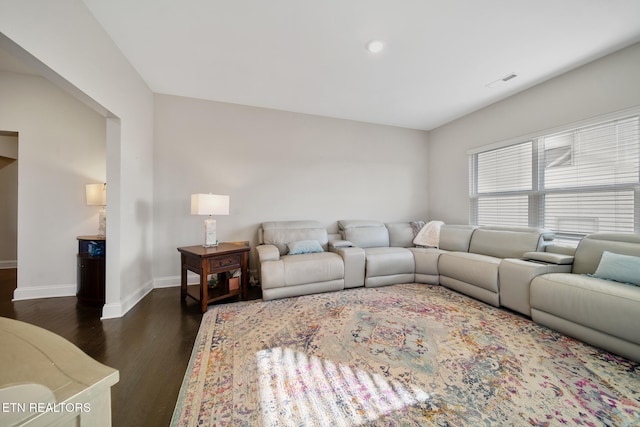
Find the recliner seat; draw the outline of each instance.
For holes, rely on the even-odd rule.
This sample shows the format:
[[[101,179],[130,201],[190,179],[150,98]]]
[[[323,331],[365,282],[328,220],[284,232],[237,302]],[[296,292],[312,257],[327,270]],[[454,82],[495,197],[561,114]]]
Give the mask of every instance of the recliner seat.
[[[472,232],[468,252],[450,252],[442,254],[439,259],[438,267],[440,274],[440,284],[476,298],[495,306],[500,306],[500,289],[499,268],[502,261],[507,258],[522,258],[526,252],[542,250],[553,238],[553,233],[541,229],[521,227],[479,227]]]
[[[263,223],[259,230],[259,239],[261,244],[257,248],[259,263],[259,271],[263,296],[265,300],[323,292],[335,291],[344,289],[345,268],[343,259],[338,253],[328,252],[328,234],[326,228],[317,221],[275,221]],[[307,253],[292,255],[288,254],[288,245],[292,243],[306,240],[314,240],[319,243],[323,251],[314,253]]]
[[[344,240],[351,242],[354,246],[364,249],[365,262],[364,287],[376,287],[402,283],[412,283],[415,278],[415,263],[413,254],[406,246],[412,246],[413,234],[409,223],[387,225],[378,221],[356,220],[342,220],[337,223]],[[390,246],[391,242],[399,246]]]
[[[596,272],[604,251],[625,255],[640,257],[640,235],[629,233],[595,233],[582,238],[576,250],[571,273],[551,273],[538,276],[531,281],[531,316],[534,321],[586,342],[624,356],[635,361],[640,361],[640,287],[598,277],[590,277]]]

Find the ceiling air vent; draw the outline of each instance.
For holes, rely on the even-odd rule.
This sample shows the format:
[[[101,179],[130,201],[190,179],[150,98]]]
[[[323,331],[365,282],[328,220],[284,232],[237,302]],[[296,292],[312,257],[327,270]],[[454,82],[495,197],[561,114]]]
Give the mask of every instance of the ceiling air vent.
[[[486,85],[486,87],[491,88],[493,88],[503,84],[517,77],[517,74],[513,73],[510,73]]]

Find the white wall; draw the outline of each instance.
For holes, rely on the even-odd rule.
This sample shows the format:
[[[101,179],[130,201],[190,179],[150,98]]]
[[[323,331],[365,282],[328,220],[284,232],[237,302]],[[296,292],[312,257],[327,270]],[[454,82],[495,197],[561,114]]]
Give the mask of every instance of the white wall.
[[[41,77],[0,72],[0,129],[18,132],[18,179],[11,184],[19,186],[18,199],[19,273],[20,285],[14,297],[19,299],[49,296],[76,295],[76,255],[78,247],[77,235],[97,234],[98,216],[97,208],[85,205],[85,184],[104,181],[106,174],[105,120],[99,114]]]
[[[108,111],[106,131],[107,151],[107,181],[108,185],[106,305],[103,310],[103,317],[121,316],[152,288],[151,263],[152,240],[153,148],[153,96],[150,90],[81,1],[75,0],[3,0],[0,16],[0,28],[6,37],[52,70],[57,82],[75,92],[77,96]],[[19,241],[18,262],[41,256]],[[18,287],[24,285],[19,274]]]
[[[468,223],[469,213],[468,186],[468,161],[467,150],[488,144],[544,130],[635,106],[640,105],[640,47],[639,43],[581,67],[544,83],[433,130],[429,134],[429,218],[440,219],[450,223]]]
[[[376,219],[384,221],[426,219],[427,207],[427,132],[257,108],[164,95],[155,95],[154,206],[154,275],[162,285],[175,284],[179,273],[179,257],[176,247],[203,243],[203,217],[190,215],[190,193],[230,194],[230,215],[217,217],[218,240],[247,240],[256,243],[258,225],[263,221],[279,220],[311,219],[321,221],[332,231],[337,229],[336,221],[342,219]]]

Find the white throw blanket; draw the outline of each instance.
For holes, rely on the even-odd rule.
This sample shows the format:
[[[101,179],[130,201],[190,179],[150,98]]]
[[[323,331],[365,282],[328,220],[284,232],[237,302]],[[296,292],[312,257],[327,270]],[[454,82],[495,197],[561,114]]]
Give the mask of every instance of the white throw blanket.
[[[444,222],[442,221],[429,221],[419,232],[414,239],[413,243],[418,246],[434,247],[437,248],[439,247],[439,242],[440,230]]]

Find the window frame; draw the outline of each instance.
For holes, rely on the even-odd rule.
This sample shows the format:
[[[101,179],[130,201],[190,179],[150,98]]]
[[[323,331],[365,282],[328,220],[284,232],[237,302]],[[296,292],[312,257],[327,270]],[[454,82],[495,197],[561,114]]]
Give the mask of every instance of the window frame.
[[[636,142],[640,151],[640,106],[545,130],[480,147],[467,151],[469,162],[469,223],[473,225],[485,225],[479,223],[479,207],[480,199],[492,197],[494,198],[519,195],[528,195],[527,223],[529,227],[545,228],[545,195],[568,193],[567,194],[621,191],[632,191],[634,199],[633,204],[633,233],[640,233],[640,165],[638,165],[638,177],[634,182],[619,184],[609,184],[554,188],[546,188],[544,184],[545,166],[544,150],[542,146],[542,140],[556,134],[576,132],[587,128],[630,119],[637,119]],[[532,142],[532,161],[531,165],[532,185],[530,190],[501,191],[478,193],[478,179],[479,167],[478,160],[479,154]],[[567,242],[578,241],[588,233],[557,230],[556,235],[559,240]],[[570,161],[572,165],[575,160],[575,142],[570,142]]]

